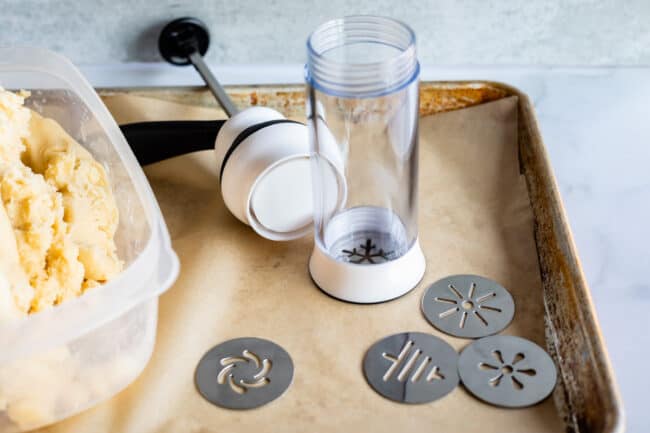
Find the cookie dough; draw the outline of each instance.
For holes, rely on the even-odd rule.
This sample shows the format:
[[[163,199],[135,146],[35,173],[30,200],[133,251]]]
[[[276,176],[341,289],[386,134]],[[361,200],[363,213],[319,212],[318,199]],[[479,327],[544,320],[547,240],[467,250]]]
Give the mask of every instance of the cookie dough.
[[[13,93],[0,89],[0,323],[14,320],[58,304],[108,280],[121,271],[122,263],[117,257],[114,238],[118,223],[118,211],[104,168],[54,120],[43,117],[24,106],[27,92]],[[135,377],[148,358],[150,346],[136,344],[133,348],[114,347],[108,355],[87,359],[66,345],[23,359],[17,359],[3,363],[0,369],[0,431],[28,430],[57,420],[113,393]],[[83,344],[86,348],[92,340],[90,336]]]
[[[116,247],[113,239],[118,225],[118,211],[104,168],[55,121],[43,117],[24,106],[28,93],[14,93],[0,89],[0,309],[0,320],[39,311],[81,294],[88,288],[104,283],[120,271],[123,265],[116,255]]]
[[[0,318],[13,319],[20,317],[22,311],[28,311],[33,295],[33,291],[21,266],[16,243],[11,241],[5,242],[4,239],[13,240],[13,229],[6,214],[4,208],[0,206],[0,244]]]

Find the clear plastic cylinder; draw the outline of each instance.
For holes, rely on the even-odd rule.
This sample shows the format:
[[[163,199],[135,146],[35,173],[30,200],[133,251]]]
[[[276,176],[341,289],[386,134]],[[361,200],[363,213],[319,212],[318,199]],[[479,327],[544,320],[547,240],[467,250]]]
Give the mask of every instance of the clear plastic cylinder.
[[[363,265],[383,263],[399,259],[412,248],[417,239],[418,117],[418,90],[419,66],[416,55],[415,35],[407,25],[389,18],[370,16],[352,16],[326,22],[315,30],[308,40],[308,61],[306,66],[307,98],[307,116],[310,133],[314,206],[315,238],[316,245],[337,261]],[[343,185],[332,185],[332,179],[338,178]]]

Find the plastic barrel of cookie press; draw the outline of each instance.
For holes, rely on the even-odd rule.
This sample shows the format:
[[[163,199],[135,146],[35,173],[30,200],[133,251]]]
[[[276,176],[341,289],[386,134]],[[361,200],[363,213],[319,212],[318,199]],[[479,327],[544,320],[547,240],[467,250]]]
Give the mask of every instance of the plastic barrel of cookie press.
[[[424,259],[418,243],[417,217],[418,125],[418,83],[419,71],[413,31],[403,23],[389,18],[369,16],[352,16],[330,21],[318,27],[308,39],[306,74],[308,101],[307,114],[311,140],[313,192],[314,196],[315,246],[310,265],[312,277],[319,287],[335,297],[354,302],[380,302],[397,297],[414,287],[422,277],[424,270]],[[342,157],[347,194],[346,205],[340,209],[328,205],[334,198],[324,186],[332,170],[331,162],[323,153],[325,140],[334,140]]]

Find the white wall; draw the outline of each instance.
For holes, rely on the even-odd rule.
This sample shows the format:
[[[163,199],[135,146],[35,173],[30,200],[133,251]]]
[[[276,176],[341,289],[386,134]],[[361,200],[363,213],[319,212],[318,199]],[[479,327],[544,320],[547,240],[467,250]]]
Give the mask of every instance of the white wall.
[[[204,20],[211,28],[213,39],[209,59],[212,64],[267,63],[301,63],[304,59],[304,41],[310,30],[326,19],[352,13],[368,13],[389,15],[402,19],[414,27],[418,36],[421,61],[426,64],[555,64],[570,65],[639,64],[650,65],[650,0],[503,0],[439,0],[325,0],[321,1],[261,0],[238,1],[208,0],[187,1],[179,0],[0,0],[0,45],[31,45],[47,47],[63,53],[80,65],[159,60],[154,43],[160,27],[170,19],[185,15],[194,15]]]

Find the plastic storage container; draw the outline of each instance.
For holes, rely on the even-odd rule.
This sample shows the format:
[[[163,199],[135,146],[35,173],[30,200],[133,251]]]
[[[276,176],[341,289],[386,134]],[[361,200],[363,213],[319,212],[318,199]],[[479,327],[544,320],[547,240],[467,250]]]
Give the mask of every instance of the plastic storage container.
[[[158,296],[173,283],[178,274],[179,262],[171,247],[170,238],[159,208],[145,176],[116,124],[95,92],[74,66],[64,58],[46,50],[27,48],[0,49],[0,86],[12,90],[26,89],[32,92],[26,103],[30,108],[57,121],[103,165],[109,177],[120,214],[120,220],[116,236],[119,257],[124,261],[124,271],[105,285],[90,290],[81,297],[7,325],[0,326],[0,432],[24,431],[55,422],[79,412],[118,393],[138,376],[151,356],[156,334]]]

